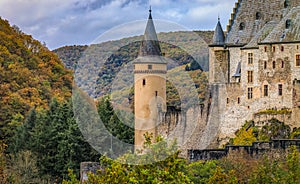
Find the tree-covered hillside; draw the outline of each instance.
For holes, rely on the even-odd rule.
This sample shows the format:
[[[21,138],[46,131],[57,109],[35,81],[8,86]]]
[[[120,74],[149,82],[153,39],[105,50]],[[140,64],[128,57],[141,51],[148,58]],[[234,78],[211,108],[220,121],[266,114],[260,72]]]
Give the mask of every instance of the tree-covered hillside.
[[[54,50],[63,61],[66,67],[76,68],[76,76],[75,78],[76,84],[90,95],[96,98],[104,95],[110,92],[112,83],[119,72],[137,58],[141,39],[142,41],[142,36],[136,36],[134,37],[126,38],[115,41],[110,41],[99,44],[92,45],[88,47],[84,46],[72,46],[64,47]],[[171,69],[175,67],[192,63],[199,63],[204,72],[208,70],[208,42],[212,39],[213,31],[206,31],[190,32],[184,31],[186,32],[179,32],[159,33],[158,37],[160,41],[161,49],[164,57],[171,59],[173,62],[168,64],[168,69]]]
[[[0,100],[0,133],[1,139],[5,139],[9,137],[16,126],[20,125],[24,120],[26,115],[30,109],[34,107],[39,108],[41,107],[46,108],[51,98],[56,97],[60,99],[71,96],[72,80],[72,75],[71,71],[65,69],[62,63],[57,56],[38,41],[34,39],[29,35],[24,34],[17,26],[10,26],[8,21],[0,19]]]

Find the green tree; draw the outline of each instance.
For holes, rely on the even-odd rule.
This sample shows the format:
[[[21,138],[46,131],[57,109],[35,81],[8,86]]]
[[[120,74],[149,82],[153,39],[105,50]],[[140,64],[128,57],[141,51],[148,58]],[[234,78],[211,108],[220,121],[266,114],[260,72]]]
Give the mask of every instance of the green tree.
[[[204,184],[208,183],[209,179],[209,178],[213,176],[218,164],[218,162],[216,161],[199,161],[191,163],[187,166],[187,174],[191,181],[198,184]]]
[[[119,183],[151,183],[155,184],[160,183],[192,183],[188,177],[185,173],[187,163],[185,159],[178,157],[179,151],[177,150],[176,141],[172,144],[168,145],[167,142],[158,137],[155,144],[151,144],[151,138],[146,136],[147,140],[145,144],[145,148],[147,151],[142,154],[126,154],[120,157],[116,160],[112,160],[105,156],[102,156],[100,160],[100,165],[104,168],[95,174],[89,174],[88,183],[112,183],[110,184]],[[64,181],[64,184],[70,183],[74,183],[74,181]],[[131,164],[123,164],[125,163],[133,163]]]

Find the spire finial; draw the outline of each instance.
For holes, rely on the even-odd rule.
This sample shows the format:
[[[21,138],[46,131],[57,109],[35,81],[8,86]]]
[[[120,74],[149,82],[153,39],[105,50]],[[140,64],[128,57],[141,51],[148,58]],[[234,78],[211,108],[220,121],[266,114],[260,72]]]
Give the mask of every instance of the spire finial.
[[[220,15],[218,13],[218,21],[220,21]]]
[[[150,14],[152,12],[151,8],[151,4],[150,6],[149,11]]]

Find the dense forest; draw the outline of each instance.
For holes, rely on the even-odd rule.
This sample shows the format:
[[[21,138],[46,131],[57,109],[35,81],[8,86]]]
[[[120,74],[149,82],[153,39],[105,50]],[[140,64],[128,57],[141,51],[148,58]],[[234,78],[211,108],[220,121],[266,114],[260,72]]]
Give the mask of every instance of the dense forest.
[[[0,184],[15,183],[19,184],[30,183],[68,183],[72,184],[79,183],[79,172],[80,162],[85,161],[100,162],[101,168],[98,173],[90,174],[88,183],[300,183],[300,155],[294,146],[282,153],[271,152],[259,158],[252,158],[242,153],[234,153],[220,160],[190,163],[184,158],[180,158],[176,141],[168,144],[163,138],[145,135],[146,141],[141,154],[134,154],[131,150],[114,160],[107,157],[116,149],[121,149],[120,145],[110,140],[111,152],[102,155],[87,143],[76,118],[74,111],[77,95],[88,96],[82,90],[73,85],[73,80],[74,69],[81,66],[78,59],[85,56],[84,51],[90,54],[98,47],[107,47],[108,51],[112,46],[118,48],[101,64],[102,69],[96,76],[97,85],[110,86],[113,77],[120,71],[120,67],[134,59],[137,54],[138,42],[132,41],[137,38],[130,38],[117,42],[108,42],[103,45],[93,45],[90,51],[87,46],[68,46],[54,51],[63,59],[63,63],[55,53],[48,50],[45,45],[22,32],[17,26],[10,26],[7,21],[0,19],[0,137]],[[193,81],[200,103],[206,98],[207,80],[207,65],[207,46],[213,32],[198,32],[204,39],[200,42],[188,36],[183,31],[174,33],[162,33],[158,36],[166,41],[161,45],[164,55],[178,62],[178,65],[169,66],[169,76],[176,81],[182,80],[182,75],[178,75],[178,71],[185,71]],[[121,122],[113,108],[111,100],[112,96],[125,90],[133,96],[131,87],[125,87],[110,94],[101,88],[97,90],[98,99],[92,99],[97,113],[103,122],[105,129],[118,139],[130,144],[134,143],[134,130]],[[236,138],[231,140],[230,144],[250,144],[254,141],[267,140],[278,138],[299,138],[300,130],[296,128],[292,130],[283,122],[273,119],[271,124],[260,128],[253,126],[251,121],[247,122],[236,134]],[[168,81],[167,92],[168,106],[180,107],[180,101],[189,99],[179,99],[178,93],[172,82]],[[112,138],[102,134],[100,129],[98,136],[99,145],[106,143]],[[91,108],[81,103],[79,108],[84,109]],[[150,144],[154,138],[158,144]],[[133,117],[128,117],[133,124]],[[182,47],[178,43],[187,44]],[[121,47],[117,45],[124,41]],[[181,48],[191,48],[189,51]],[[202,53],[196,56],[194,52]],[[194,45],[201,42],[201,46]],[[109,73],[99,73],[104,71]]]

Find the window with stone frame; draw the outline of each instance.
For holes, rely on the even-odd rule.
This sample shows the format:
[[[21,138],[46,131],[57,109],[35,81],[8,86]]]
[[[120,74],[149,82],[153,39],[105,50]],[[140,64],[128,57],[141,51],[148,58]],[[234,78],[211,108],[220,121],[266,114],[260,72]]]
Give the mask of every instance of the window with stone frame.
[[[151,70],[152,70],[152,65],[148,65],[148,69]]]
[[[282,84],[278,84],[278,95],[281,96],[283,95],[283,85]]]
[[[248,89],[248,99],[252,99],[253,97],[253,89],[254,88],[250,87]]]
[[[248,64],[253,64],[253,53],[248,53]]]
[[[264,85],[264,95],[265,97],[268,96],[268,85]]]
[[[296,64],[295,62],[296,67],[300,67],[300,54],[297,54],[296,57]]]
[[[253,71],[249,71],[247,72],[248,76],[247,75],[248,78],[248,83],[253,83]]]

